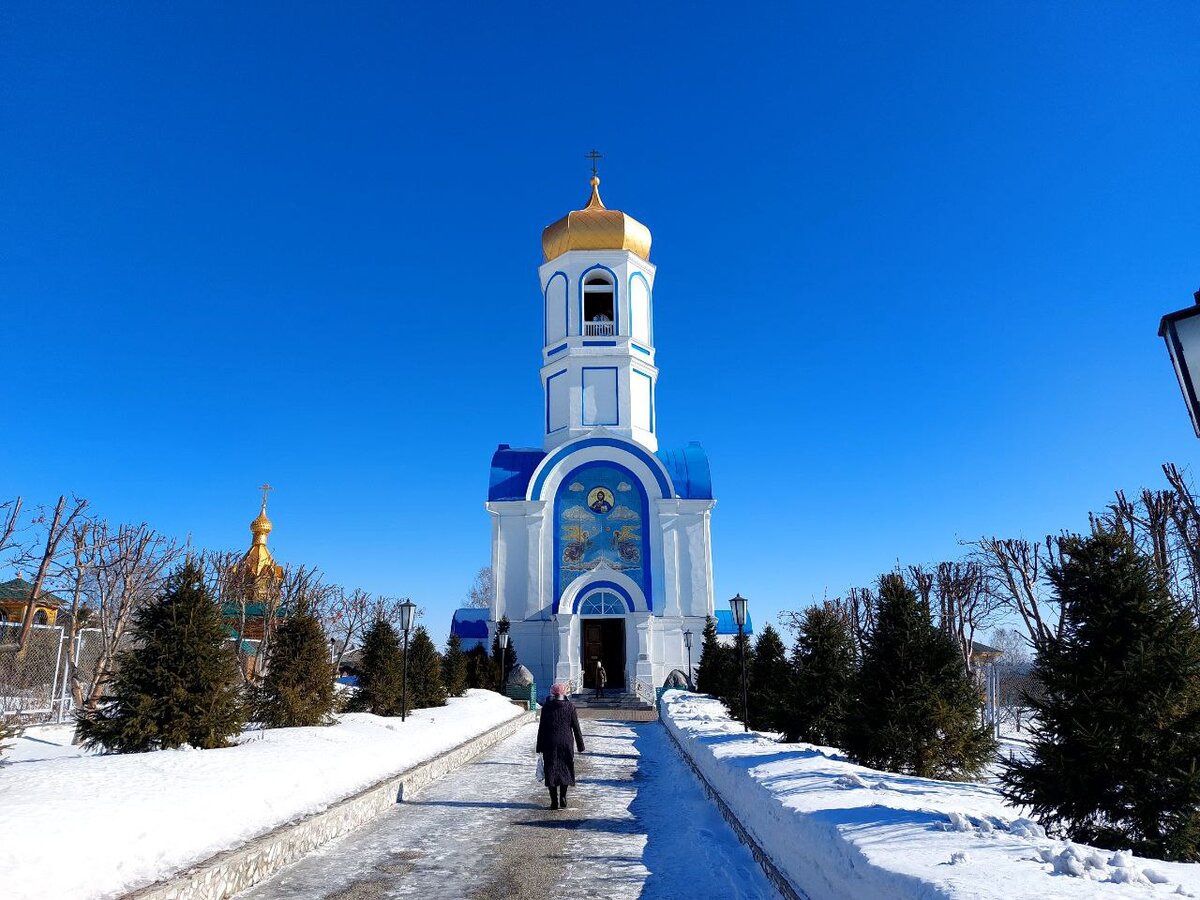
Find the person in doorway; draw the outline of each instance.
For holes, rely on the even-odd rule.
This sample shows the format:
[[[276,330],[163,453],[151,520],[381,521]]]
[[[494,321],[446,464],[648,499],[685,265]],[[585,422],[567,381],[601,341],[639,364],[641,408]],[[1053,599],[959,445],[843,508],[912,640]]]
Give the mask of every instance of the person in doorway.
[[[550,793],[552,811],[567,808],[567,788],[575,785],[574,754],[576,747],[581,754],[585,749],[576,708],[567,698],[567,684],[559,682],[552,686],[550,695],[543,707],[541,712],[535,751],[542,754],[545,783]]]
[[[598,658],[595,663],[596,686],[595,695],[596,698],[603,698],[607,678],[606,671],[601,661]]]

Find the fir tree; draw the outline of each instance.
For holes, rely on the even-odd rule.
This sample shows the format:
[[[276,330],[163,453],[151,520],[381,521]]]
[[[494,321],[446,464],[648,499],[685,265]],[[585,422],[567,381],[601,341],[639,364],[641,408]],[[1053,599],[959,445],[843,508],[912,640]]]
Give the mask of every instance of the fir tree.
[[[806,610],[802,627],[792,654],[793,677],[784,728],[785,741],[803,741],[825,746],[843,747],[848,714],[852,702],[856,667],[854,639],[846,617],[832,607],[827,605]]]
[[[728,649],[721,645],[718,638],[715,617],[708,616],[702,635],[701,651],[695,678],[697,691],[711,695],[719,699],[723,699],[727,683]]]
[[[446,649],[442,658],[442,678],[448,696],[457,697],[463,694],[467,686],[467,659],[461,648],[461,640],[457,634],[451,633],[448,639]]]
[[[226,746],[245,724],[235,657],[218,611],[198,565],[189,561],[167,579],[160,597],[134,614],[132,628],[133,646],[119,655],[110,695],[95,709],[78,716],[77,733],[85,747],[121,752],[134,752],[190,746],[207,749]]]
[[[1200,634],[1190,612],[1173,602],[1151,560],[1138,553],[1126,536],[1098,530],[1092,536],[1064,538],[1059,562],[1048,573],[1065,615],[1059,636],[1040,645],[1032,673],[1045,693],[1027,698],[1034,711],[1032,753],[1026,761],[1011,763],[1002,779],[1008,799],[1029,806],[1045,825],[1070,839],[1168,860],[1200,862]]]
[[[786,718],[787,702],[791,694],[792,669],[787,659],[787,651],[777,631],[768,624],[760,634],[754,645],[752,666],[748,663],[748,679],[753,691],[750,712],[750,727],[758,730],[783,731]]]
[[[284,619],[277,629],[271,647],[268,670],[255,698],[256,717],[267,727],[299,727],[330,724],[335,701],[334,683],[335,673],[328,642],[317,618],[310,610],[303,609]]]
[[[734,635],[734,644],[723,653],[724,665],[721,674],[723,678],[720,688],[720,697],[728,709],[731,716],[739,721],[745,721],[746,717],[742,705],[742,657],[743,651],[747,686],[748,701],[753,709],[760,703],[752,677],[755,665],[754,647],[748,634]]]
[[[442,679],[442,660],[424,626],[418,626],[409,643],[407,685],[408,709],[426,708],[445,705],[446,693]]]
[[[917,596],[897,573],[881,577],[876,627],[866,642],[861,669],[856,680],[856,699],[844,745],[855,761],[867,766],[931,778],[958,779],[973,777],[995,755],[996,741],[980,720],[980,690],[964,666],[960,652],[951,638],[934,626]]]
[[[466,653],[467,687],[471,688],[495,690],[497,683],[496,668],[484,644],[479,644]]]
[[[382,716],[400,715],[404,655],[395,630],[384,618],[377,618],[365,635],[359,673],[358,691],[349,707],[354,710],[370,712]]]

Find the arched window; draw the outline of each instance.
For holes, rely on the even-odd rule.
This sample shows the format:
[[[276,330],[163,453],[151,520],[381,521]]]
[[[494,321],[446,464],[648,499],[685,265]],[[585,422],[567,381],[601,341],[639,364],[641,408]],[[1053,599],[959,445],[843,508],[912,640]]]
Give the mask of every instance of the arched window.
[[[596,272],[587,276],[583,289],[583,336],[612,336],[616,333],[615,326],[615,313],[614,286],[607,274]]]
[[[35,613],[33,619],[33,624],[38,625],[48,625],[48,617],[46,611],[38,609]]]
[[[582,602],[579,609],[579,615],[624,615],[627,608],[619,596],[612,592],[601,590],[588,595]]]

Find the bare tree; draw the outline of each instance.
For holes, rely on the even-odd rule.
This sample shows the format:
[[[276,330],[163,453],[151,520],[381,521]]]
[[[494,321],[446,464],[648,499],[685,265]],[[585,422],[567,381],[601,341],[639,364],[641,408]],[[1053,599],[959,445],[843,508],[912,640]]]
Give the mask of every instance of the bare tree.
[[[88,505],[88,500],[73,496],[69,506],[65,495],[60,495],[52,517],[47,527],[39,558],[35,555],[29,558],[37,561],[37,570],[24,615],[18,640],[17,661],[23,661],[28,651],[29,636],[32,631],[36,605],[48,576],[59,563],[60,546],[64,537],[70,533],[74,524]],[[40,525],[45,523],[44,512],[35,522]]]
[[[101,649],[90,676],[90,687],[83,699],[84,708],[95,709],[113,672],[113,664],[134,614],[159,595],[165,575],[180,559],[183,549],[176,541],[157,532],[145,524],[120,526],[114,535],[104,521],[93,525],[96,560],[90,580],[91,604],[94,611],[93,620],[100,631]]]
[[[370,622],[373,609],[373,600],[368,592],[358,589],[348,594],[342,588],[331,588],[323,597],[321,621],[333,644],[334,663],[338,666],[348,650],[359,644]]]
[[[246,638],[248,621],[252,606],[256,601],[256,583],[253,571],[243,563],[244,553],[239,551],[205,551],[201,556],[201,564],[209,590],[219,611],[224,619],[234,630],[233,638],[239,671],[244,682],[249,681],[253,670],[252,657]]]
[[[477,608],[491,608],[494,600],[496,591],[493,570],[491,566],[484,566],[476,574],[466,596],[467,606]]]
[[[86,602],[89,581],[93,578],[98,556],[96,542],[97,534],[106,534],[107,529],[96,529],[92,521],[85,519],[76,523],[71,534],[71,558],[62,579],[68,584],[71,596],[71,605],[67,615],[66,654],[64,680],[71,685],[72,696],[76,709],[83,705],[83,684],[77,671],[79,630],[92,612]]]
[[[980,566],[974,562],[943,562],[938,564],[934,573],[934,591],[937,601],[939,627],[955,641],[960,649],[965,667],[970,672],[974,672],[973,647],[976,633],[979,629],[988,625],[1000,604],[994,593],[989,590]]]
[[[971,555],[985,581],[985,586],[997,604],[1018,614],[1031,644],[1036,647],[1058,635],[1062,626],[1064,612],[1047,588],[1046,572],[1057,560],[1059,538],[1048,536],[1040,544],[1023,539],[982,538],[970,545],[974,548]]]
[[[13,500],[0,504],[0,554],[8,549],[14,538],[20,518],[20,513],[22,506],[22,497],[18,496]]]
[[[838,611],[849,625],[855,644],[857,653],[861,656],[867,640],[873,632],[875,626],[877,611],[877,599],[871,589],[851,587],[845,597],[838,597],[826,601],[826,606]]]

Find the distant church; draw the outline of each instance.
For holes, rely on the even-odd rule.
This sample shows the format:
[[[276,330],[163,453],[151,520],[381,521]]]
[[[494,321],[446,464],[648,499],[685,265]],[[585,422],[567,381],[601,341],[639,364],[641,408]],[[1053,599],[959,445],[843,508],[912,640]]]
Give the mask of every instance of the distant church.
[[[506,615],[520,661],[531,670],[542,694],[552,681],[571,681],[576,690],[595,687],[597,661],[602,661],[609,689],[632,690],[635,678],[652,690],[674,669],[687,670],[688,657],[682,632],[692,630],[696,663],[705,619],[714,612],[710,517],[714,504],[708,459],[698,442],[677,450],[659,450],[653,306],[655,267],[650,261],[651,234],[644,224],[602,203],[595,174],[589,203],[545,228],[542,238],[544,261],[539,270],[544,319],[541,377],[544,392],[543,447],[526,449],[501,444],[493,455],[487,507],[492,519],[492,563],[496,589],[486,637]]]

